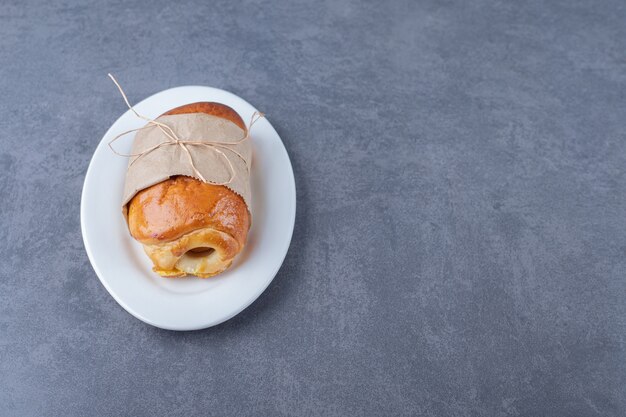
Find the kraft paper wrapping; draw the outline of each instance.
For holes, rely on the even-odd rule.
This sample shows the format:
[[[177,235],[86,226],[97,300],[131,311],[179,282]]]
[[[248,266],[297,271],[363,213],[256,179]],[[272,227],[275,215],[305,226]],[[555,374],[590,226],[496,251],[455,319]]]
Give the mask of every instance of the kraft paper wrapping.
[[[131,157],[126,175],[122,205],[123,214],[127,218],[127,204],[138,192],[176,175],[183,175],[202,180],[196,174],[184,149],[166,136],[158,126],[150,125],[137,132],[132,148],[131,154],[144,154]],[[252,154],[250,140],[246,139],[239,143],[225,146],[210,146],[194,144],[185,144],[191,155],[195,167],[207,182],[225,185],[243,198],[250,211],[251,197],[249,175]],[[170,115],[158,117],[156,121],[165,124],[173,130],[180,141],[236,143],[246,136],[246,132],[234,123],[223,118],[201,113]],[[169,143],[150,151],[149,149],[161,143]],[[234,171],[230,171],[229,160]],[[236,151],[240,156],[228,149]],[[223,155],[215,150],[221,151]]]

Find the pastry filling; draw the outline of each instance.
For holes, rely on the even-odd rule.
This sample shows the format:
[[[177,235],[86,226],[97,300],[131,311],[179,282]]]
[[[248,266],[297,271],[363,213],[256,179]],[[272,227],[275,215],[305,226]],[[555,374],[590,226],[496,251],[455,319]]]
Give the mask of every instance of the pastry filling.
[[[190,250],[185,254],[191,257],[203,257],[207,256],[211,254],[215,251],[213,248],[205,247],[199,247]]]
[[[214,249],[210,247],[197,247],[189,250],[180,257],[175,266],[175,268],[188,274],[211,273],[216,269],[217,264],[221,264],[218,252]]]

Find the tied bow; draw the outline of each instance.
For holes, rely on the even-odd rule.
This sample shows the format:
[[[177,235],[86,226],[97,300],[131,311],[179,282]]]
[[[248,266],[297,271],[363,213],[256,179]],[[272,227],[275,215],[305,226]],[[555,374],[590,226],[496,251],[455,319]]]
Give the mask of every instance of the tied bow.
[[[250,138],[250,131],[253,125],[265,115],[257,110],[253,114],[247,127],[245,136],[236,142],[212,141],[182,140],[177,135],[169,126],[154,119],[151,119],[138,113],[130,104],[125,93],[113,75],[109,73],[108,76],[115,84],[122,96],[127,106],[137,117],[147,121],[147,125],[142,127],[126,131],[118,135],[107,144],[115,154],[125,157],[136,157],[131,163],[131,165],[139,159],[157,149],[167,146],[180,146],[187,156],[191,167],[195,175],[204,182],[208,182],[198,170],[195,165],[191,153],[187,146],[202,146],[215,152],[228,164],[230,172],[230,177],[228,181],[221,183],[216,183],[216,185],[228,185],[234,180],[236,173],[231,160],[223,151],[225,150],[229,151],[241,159],[245,164],[249,172],[249,165],[245,158],[231,146],[239,144]],[[112,145],[116,141],[127,134],[153,126],[159,128],[166,137],[168,139],[141,152],[132,154],[124,154],[116,151]]]

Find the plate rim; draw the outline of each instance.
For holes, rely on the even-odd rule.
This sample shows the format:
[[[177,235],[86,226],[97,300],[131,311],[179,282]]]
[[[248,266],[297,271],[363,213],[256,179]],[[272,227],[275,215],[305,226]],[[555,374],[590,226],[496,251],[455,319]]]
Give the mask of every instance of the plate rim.
[[[231,313],[217,320],[193,326],[175,326],[158,323],[138,313],[133,307],[129,305],[111,288],[106,280],[102,278],[102,272],[94,259],[93,251],[86,236],[85,211],[85,193],[88,181],[97,151],[116,123],[132,110],[128,109],[116,118],[103,135],[96,145],[84,175],[83,185],[81,189],[80,212],[81,233],[84,246],[91,266],[99,280],[113,299],[127,312],[137,319],[145,323],[158,328],[174,331],[191,331],[209,328],[224,323],[242,312],[261,296],[273,281],[280,270],[289,251],[293,237],[297,210],[297,190],[293,168],[289,154],[282,139],[272,124],[266,119],[278,138],[282,150],[285,154],[290,173],[289,177],[293,194],[293,207],[291,217],[288,222],[289,230],[289,237],[285,242],[286,247],[282,249],[282,258],[270,275],[271,276],[258,292],[254,294]],[[229,91],[214,87],[201,85],[183,85],[162,90],[150,95],[132,106],[135,107],[159,95],[177,90],[190,89],[203,89],[220,92],[233,96],[255,110],[258,110],[246,100],[239,96]]]

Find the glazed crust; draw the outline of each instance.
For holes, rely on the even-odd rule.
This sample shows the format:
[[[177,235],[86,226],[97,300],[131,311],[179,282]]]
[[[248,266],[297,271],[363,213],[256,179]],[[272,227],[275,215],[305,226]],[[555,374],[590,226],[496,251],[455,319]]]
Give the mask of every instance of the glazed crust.
[[[130,202],[128,215],[131,234],[135,239],[145,244],[155,244],[169,242],[198,229],[209,227],[230,234],[243,246],[249,226],[249,217],[247,208],[242,198],[226,187],[207,184],[193,178],[182,176],[176,176],[139,192]]]
[[[234,123],[243,130],[245,131],[246,127],[244,122],[236,111],[231,108],[230,107],[220,103],[210,102],[197,102],[175,108],[163,114],[164,115],[189,114],[192,113],[204,113],[224,118]]]
[[[155,265],[154,271],[164,276],[180,276],[188,273],[203,277],[212,276],[226,269],[245,244],[251,219],[248,208],[242,197],[225,186],[208,184],[194,178],[183,176],[175,176],[143,190],[137,193],[128,204],[128,225],[132,236],[144,245],[145,250]],[[163,115],[170,115],[192,113],[204,113],[224,118],[234,123],[245,131],[246,127],[240,116],[228,106],[218,103],[199,102],[186,105],[172,109]],[[204,259],[189,252],[196,248],[209,248],[214,251]]]

